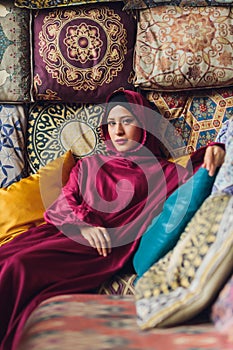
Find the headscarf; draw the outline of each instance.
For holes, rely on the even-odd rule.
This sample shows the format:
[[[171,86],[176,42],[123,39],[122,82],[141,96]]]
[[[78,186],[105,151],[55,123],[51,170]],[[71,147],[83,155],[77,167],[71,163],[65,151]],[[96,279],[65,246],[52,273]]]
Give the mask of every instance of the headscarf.
[[[140,93],[129,90],[121,90],[115,92],[108,96],[106,100],[105,111],[103,119],[102,128],[103,134],[106,144],[107,150],[111,153],[118,153],[115,148],[110,141],[110,137],[108,133],[107,124],[107,120],[109,113],[114,106],[120,105],[124,107],[130,111],[136,118],[139,122],[142,127],[142,132],[141,147],[137,147],[136,149],[130,151],[129,153],[135,153],[142,149],[143,146],[148,150],[154,155],[159,156],[164,156],[164,149],[159,138],[159,133],[157,128],[156,130],[156,125],[158,125],[161,117],[158,113],[154,111],[148,101]],[[141,151],[141,156],[143,155]]]

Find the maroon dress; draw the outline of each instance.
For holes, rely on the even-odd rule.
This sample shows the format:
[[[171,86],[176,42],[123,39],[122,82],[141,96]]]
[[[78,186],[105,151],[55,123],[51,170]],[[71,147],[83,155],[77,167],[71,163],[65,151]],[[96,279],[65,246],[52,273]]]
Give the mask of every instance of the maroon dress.
[[[131,110],[140,120],[143,131],[142,141],[138,147],[124,154],[116,152],[111,143],[104,120],[103,130],[108,150],[108,155],[95,155],[79,160],[72,170],[67,184],[56,201],[49,207],[45,213],[46,224],[33,228],[22,234],[0,248],[0,332],[1,350],[11,350],[16,349],[25,321],[38,304],[47,298],[60,294],[71,293],[81,293],[93,291],[102,283],[124,267],[131,259],[138,245],[140,237],[146,229],[155,215],[161,211],[165,199],[176,189],[178,185],[183,183],[199,168],[203,159],[204,149],[196,152],[192,158],[193,162],[187,169],[168,161],[164,158],[160,143],[156,137],[156,125],[147,102],[140,94],[133,92],[125,92],[125,96],[130,103]],[[79,228],[84,225],[101,226],[106,227],[110,235],[113,249],[107,257],[102,256],[81,236]]]

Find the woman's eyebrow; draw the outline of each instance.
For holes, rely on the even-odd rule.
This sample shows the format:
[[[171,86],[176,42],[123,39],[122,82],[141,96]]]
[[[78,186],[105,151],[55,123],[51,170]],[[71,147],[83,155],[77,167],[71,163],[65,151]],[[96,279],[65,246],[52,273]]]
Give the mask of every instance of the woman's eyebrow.
[[[124,115],[120,117],[119,118],[119,119],[130,118],[135,118],[136,120],[136,117],[135,117],[130,114],[129,115],[127,114],[125,115]],[[115,117],[110,117],[108,118],[106,119],[108,120],[115,120]]]

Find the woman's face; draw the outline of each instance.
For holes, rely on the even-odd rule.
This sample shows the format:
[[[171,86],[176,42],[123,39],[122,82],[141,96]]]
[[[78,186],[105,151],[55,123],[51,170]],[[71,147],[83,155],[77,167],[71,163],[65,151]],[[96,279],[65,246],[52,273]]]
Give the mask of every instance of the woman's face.
[[[125,152],[137,147],[141,139],[142,135],[142,131],[139,123],[136,117],[127,109],[121,105],[117,105],[110,110],[107,121],[108,125],[108,129],[109,135],[113,144],[117,151],[121,152]]]

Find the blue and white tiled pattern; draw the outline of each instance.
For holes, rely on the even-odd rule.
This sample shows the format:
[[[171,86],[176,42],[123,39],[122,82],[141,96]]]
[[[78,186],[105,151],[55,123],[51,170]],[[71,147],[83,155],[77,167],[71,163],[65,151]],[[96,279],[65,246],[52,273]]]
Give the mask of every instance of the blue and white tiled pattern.
[[[0,187],[5,187],[25,176],[26,176],[25,161],[25,141],[26,123],[26,119],[23,107],[20,105],[0,105]]]

